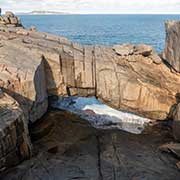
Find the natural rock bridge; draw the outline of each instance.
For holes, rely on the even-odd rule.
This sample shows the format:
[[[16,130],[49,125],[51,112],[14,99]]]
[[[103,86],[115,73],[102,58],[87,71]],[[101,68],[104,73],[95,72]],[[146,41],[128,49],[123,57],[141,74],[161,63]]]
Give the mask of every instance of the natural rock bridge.
[[[118,45],[113,47],[103,46],[84,46],[70,41],[65,38],[49,34],[26,29],[21,26],[19,21],[13,24],[9,22],[5,23],[2,18],[3,23],[0,27],[0,86],[2,90],[0,100],[0,107],[6,110],[4,111],[0,110],[0,117],[2,120],[2,113],[6,113],[5,119],[3,116],[3,123],[0,127],[0,139],[5,139],[0,142],[0,169],[6,168],[20,161],[31,154],[31,144],[28,137],[28,132],[27,125],[34,122],[47,112],[48,104],[48,97],[53,95],[58,96],[95,96],[105,103],[117,109],[129,111],[145,117],[157,120],[163,120],[171,116],[172,112],[176,106],[180,89],[180,74],[174,70],[169,66],[156,54],[152,48],[146,45]],[[164,54],[164,58],[169,57],[168,53],[174,51],[174,46],[170,50],[169,40]],[[15,162],[10,162],[9,158],[17,155],[18,150],[19,156]],[[168,38],[171,38],[171,30],[167,29]],[[174,63],[169,63],[175,66],[174,69],[179,70]],[[20,130],[25,133],[16,133]],[[8,112],[5,108],[10,106]],[[177,31],[179,39],[180,33]],[[9,101],[13,102],[9,106]],[[10,17],[15,15],[11,14]]]

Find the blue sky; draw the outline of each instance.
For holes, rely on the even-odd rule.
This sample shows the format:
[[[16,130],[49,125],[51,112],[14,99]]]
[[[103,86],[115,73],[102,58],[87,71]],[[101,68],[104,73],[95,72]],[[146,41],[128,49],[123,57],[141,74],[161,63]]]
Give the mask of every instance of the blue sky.
[[[4,11],[9,10],[11,10],[15,12],[28,12],[34,10],[50,10],[67,12],[74,13],[88,13],[86,14],[93,13],[173,13],[179,13],[180,15],[180,0],[0,0],[0,6]]]

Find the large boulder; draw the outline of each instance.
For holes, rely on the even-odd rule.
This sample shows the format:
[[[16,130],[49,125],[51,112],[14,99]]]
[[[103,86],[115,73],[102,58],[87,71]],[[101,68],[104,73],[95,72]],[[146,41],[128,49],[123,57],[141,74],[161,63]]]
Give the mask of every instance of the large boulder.
[[[6,11],[5,14],[6,17],[11,18],[15,17],[14,13],[10,11]]]
[[[2,26],[8,26],[15,27],[22,26],[20,18],[19,18],[12,13],[13,12],[8,11],[4,14],[6,15],[0,15],[0,26],[4,25]]]
[[[33,122],[40,118],[47,111],[48,103],[48,98],[46,88],[46,83],[44,66],[44,62],[41,55],[31,52],[31,50],[20,48],[18,45],[18,40],[13,47],[7,39],[7,44],[5,44],[0,49],[0,87],[7,93],[17,100],[21,107],[24,112],[27,122]]]
[[[29,158],[31,154],[31,144],[29,139],[29,135],[27,127],[27,123],[25,122],[25,118],[21,109],[19,105],[15,100],[4,93],[0,90],[0,171],[4,170],[19,163],[23,160]]]
[[[180,72],[180,39],[180,21],[167,21],[165,25],[166,27],[166,43],[165,48],[163,53],[163,57],[173,68],[175,70],[178,72]]]

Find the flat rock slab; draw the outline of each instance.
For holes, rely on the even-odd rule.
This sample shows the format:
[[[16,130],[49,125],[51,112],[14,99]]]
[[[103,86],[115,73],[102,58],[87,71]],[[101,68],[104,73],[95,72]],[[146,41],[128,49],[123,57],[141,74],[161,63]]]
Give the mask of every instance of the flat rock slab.
[[[89,123],[70,113],[62,111],[53,111],[48,114],[43,121],[54,121],[55,125],[53,130],[46,136],[34,142],[34,146],[38,153],[30,160],[25,162],[13,169],[1,175],[0,180],[37,180],[41,179],[46,180],[67,180],[72,179],[95,180],[104,180],[121,179],[125,180],[134,179],[140,179],[147,180],[151,179],[156,180],[180,180],[180,173],[175,164],[179,161],[167,154],[162,153],[157,149],[162,143],[166,143],[172,140],[169,136],[169,132],[167,129],[160,126],[155,127],[149,130],[143,135],[134,135],[114,130],[97,130],[91,127]]]

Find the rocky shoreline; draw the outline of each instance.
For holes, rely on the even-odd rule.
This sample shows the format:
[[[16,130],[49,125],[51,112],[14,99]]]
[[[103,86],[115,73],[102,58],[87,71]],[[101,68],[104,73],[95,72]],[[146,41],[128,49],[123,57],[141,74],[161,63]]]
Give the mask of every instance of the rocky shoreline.
[[[132,45],[128,44],[118,45],[112,47],[106,46],[83,46],[77,43],[72,42],[65,38],[37,31],[35,28],[25,29],[22,25],[19,18],[9,11],[5,15],[0,18],[0,86],[1,90],[0,103],[0,159],[3,163],[0,164],[0,169],[2,171],[14,165],[14,161],[9,161],[7,147],[11,146],[12,152],[16,152],[14,156],[15,164],[19,163],[24,159],[30,157],[33,148],[29,137],[28,126],[34,123],[46,113],[48,108],[48,98],[55,96],[57,97],[62,96],[95,96],[101,101],[117,109],[128,111],[155,120],[162,120],[173,119],[173,131],[175,139],[180,141],[180,108],[179,104],[180,90],[180,81],[179,38],[180,40],[179,22],[166,22],[166,46],[161,58],[149,45]],[[23,141],[19,142],[19,136],[12,133],[14,128],[19,131]],[[17,123],[13,129],[9,127],[16,121],[20,122],[22,129],[18,127]],[[15,103],[17,108],[17,113],[14,109],[14,103],[9,104],[9,99]],[[3,124],[8,124],[8,132]],[[5,119],[3,116],[4,110],[5,108],[6,114]],[[6,142],[6,136],[10,139]],[[6,107],[10,107],[7,112]],[[19,114],[19,116],[12,115]]]

